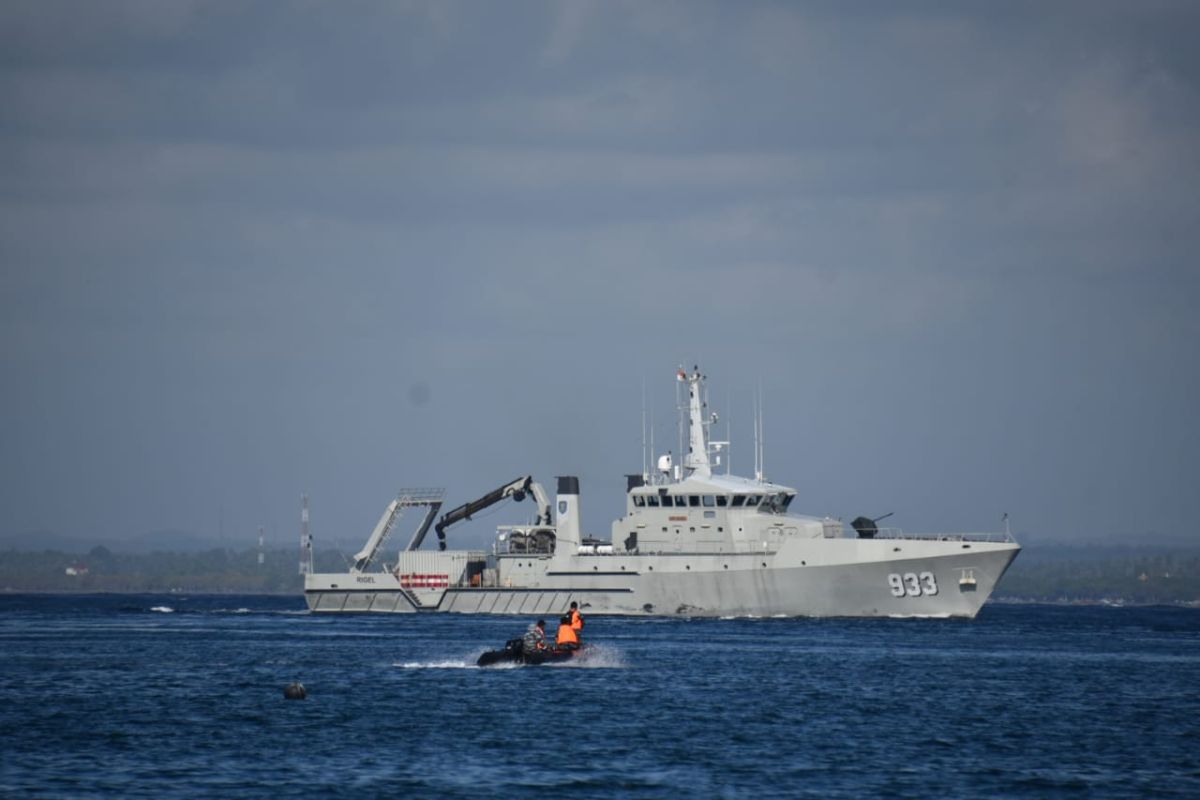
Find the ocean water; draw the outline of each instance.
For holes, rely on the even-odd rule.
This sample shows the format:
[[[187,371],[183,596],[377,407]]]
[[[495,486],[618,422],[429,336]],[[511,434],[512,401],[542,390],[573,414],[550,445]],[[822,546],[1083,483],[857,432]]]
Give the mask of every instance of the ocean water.
[[[987,606],[976,620],[682,620],[590,618],[585,632],[596,651],[580,664],[480,670],[472,666],[478,654],[522,632],[529,619],[452,616],[311,616],[299,598],[182,596],[0,596],[0,797],[582,797],[1200,797],[1200,609]],[[285,701],[281,690],[294,679],[307,685],[307,700]]]

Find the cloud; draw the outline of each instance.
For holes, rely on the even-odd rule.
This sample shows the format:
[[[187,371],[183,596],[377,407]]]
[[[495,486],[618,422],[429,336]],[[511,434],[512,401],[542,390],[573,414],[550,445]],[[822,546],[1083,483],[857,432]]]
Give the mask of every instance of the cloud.
[[[581,37],[583,29],[592,10],[593,4],[588,0],[566,0],[563,2],[554,4],[552,11],[553,15],[553,26],[542,54],[543,61],[551,65],[563,62],[570,56]]]
[[[1197,271],[1198,14],[1189,4],[947,7],[692,3],[412,4],[7,4],[0,8],[0,351],[6,371],[4,501],[14,525],[86,526],[83,509],[114,527],[171,525],[207,491],[253,517],[272,502],[240,486],[272,484],[290,505],[299,487],[325,482],[331,523],[377,505],[403,470],[429,469],[478,488],[495,482],[486,469],[526,452],[536,468],[621,473],[624,403],[636,411],[639,379],[686,357],[725,377],[735,394],[765,373],[777,382],[780,475],[795,474],[827,508],[944,480],[945,520],[970,514],[988,475],[996,493],[1030,499],[1048,530],[1077,520],[1035,487],[1058,482],[1075,502],[1103,493],[1101,515],[1114,530],[1194,473],[1177,444],[1195,442]],[[1070,463],[1145,453],[1150,442],[1165,455],[1138,475],[1070,477]],[[877,459],[866,473],[851,452],[866,441]],[[83,493],[70,509],[59,503],[65,481]]]

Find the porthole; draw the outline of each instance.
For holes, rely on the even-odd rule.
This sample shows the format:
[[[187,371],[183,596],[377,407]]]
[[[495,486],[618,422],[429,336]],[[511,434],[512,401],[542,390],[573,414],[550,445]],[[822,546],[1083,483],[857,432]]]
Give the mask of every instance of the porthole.
[[[728,569],[728,564],[724,564],[726,565],[723,565],[726,570]]]
[[[690,565],[685,565],[685,569],[690,571]]]
[[[761,566],[764,568],[767,566],[766,562],[762,562]]]
[[[648,566],[648,571],[653,571],[654,567],[651,565],[652,566]]]

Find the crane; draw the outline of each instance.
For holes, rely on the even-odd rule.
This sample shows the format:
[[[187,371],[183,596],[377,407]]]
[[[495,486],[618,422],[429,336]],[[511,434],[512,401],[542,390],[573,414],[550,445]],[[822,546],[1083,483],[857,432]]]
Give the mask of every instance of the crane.
[[[475,514],[509,497],[519,502],[528,494],[532,494],[538,506],[538,515],[535,525],[549,525],[551,521],[551,507],[548,497],[540,484],[533,480],[532,476],[523,476],[508,483],[471,502],[465,503],[443,514],[434,527],[437,535],[440,550],[446,550],[445,530],[456,523],[470,518]]]

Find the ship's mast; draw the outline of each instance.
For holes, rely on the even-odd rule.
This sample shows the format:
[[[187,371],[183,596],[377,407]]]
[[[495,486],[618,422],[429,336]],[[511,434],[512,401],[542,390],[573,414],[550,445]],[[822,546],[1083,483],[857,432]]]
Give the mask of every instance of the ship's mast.
[[[711,477],[711,468],[709,459],[704,410],[703,385],[704,377],[696,366],[690,375],[681,368],[677,374],[678,381],[687,383],[689,395],[688,402],[688,434],[689,438],[688,451],[684,460],[684,467],[693,474],[705,478]]]

